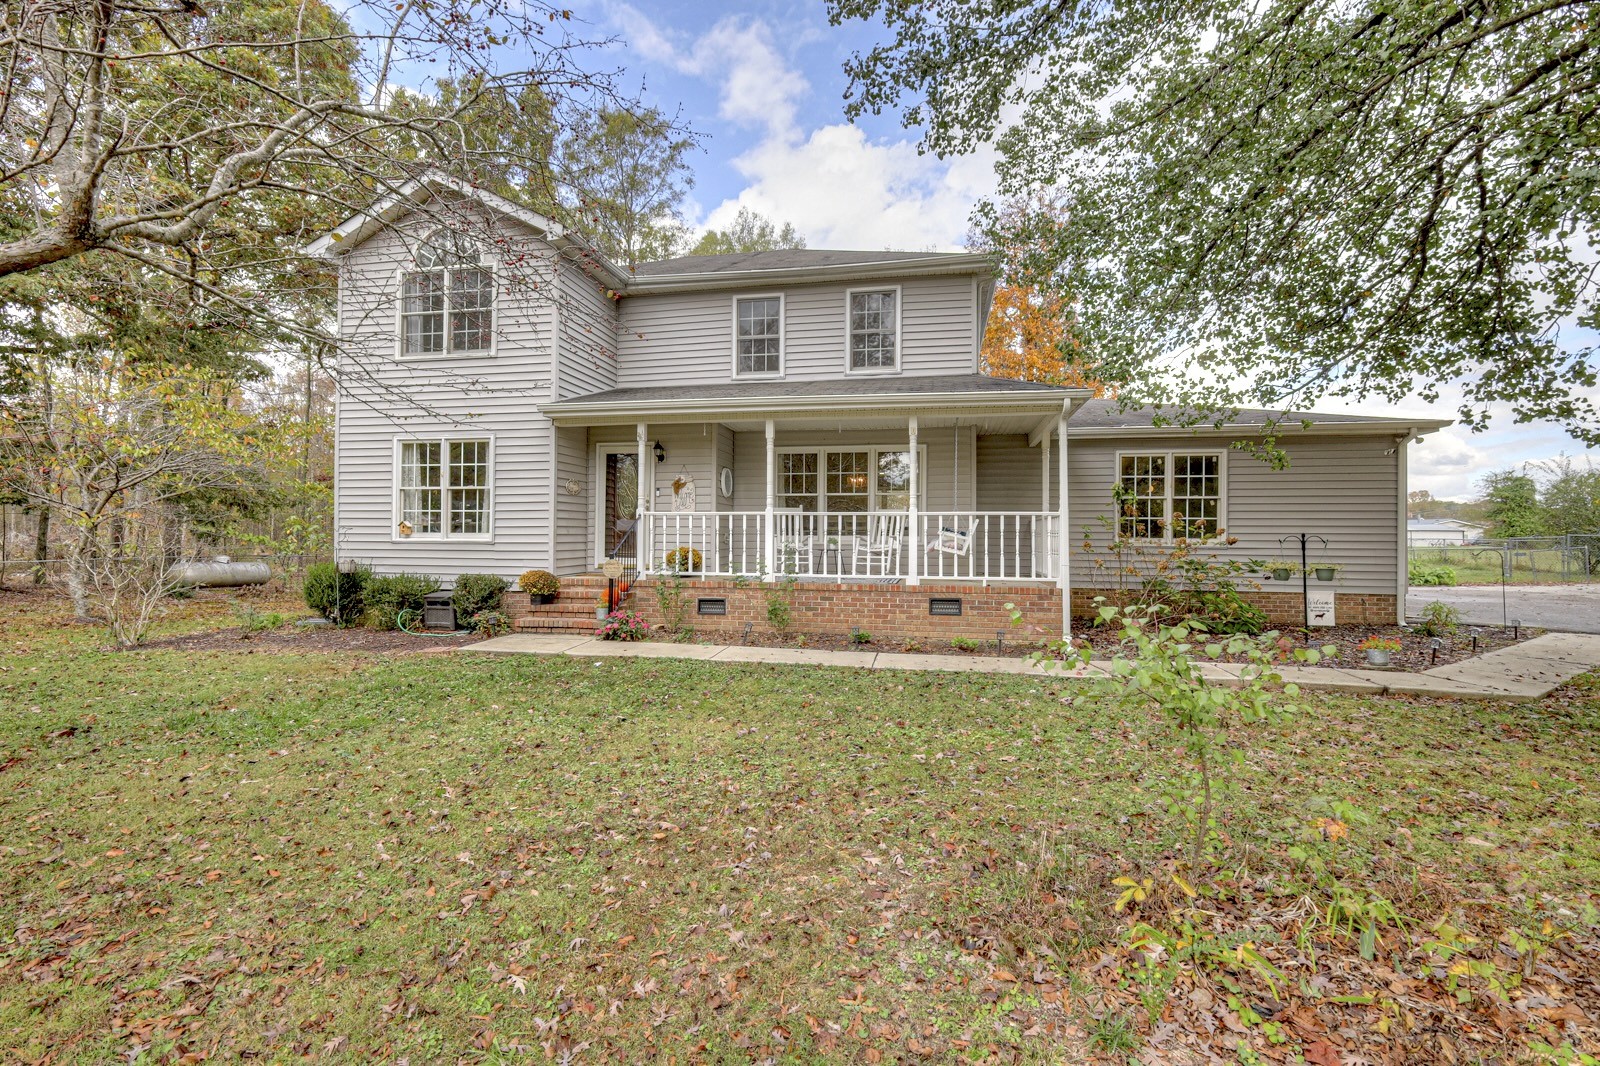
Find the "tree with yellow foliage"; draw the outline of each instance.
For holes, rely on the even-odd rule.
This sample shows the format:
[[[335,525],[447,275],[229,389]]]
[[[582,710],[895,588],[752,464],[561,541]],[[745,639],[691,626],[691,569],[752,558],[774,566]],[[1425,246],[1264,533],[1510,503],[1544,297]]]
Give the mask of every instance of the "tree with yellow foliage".
[[[998,246],[989,235],[994,229],[973,231],[968,244],[1000,253],[1002,277],[994,293],[980,355],[980,370],[989,376],[1055,385],[1093,388],[1097,397],[1107,394],[1108,387],[1096,377],[1094,364],[1087,359],[1074,326],[1072,300],[1053,288],[1032,284],[1028,276],[1028,261],[1034,240]],[[1000,206],[1000,215],[1012,232],[1040,233],[1057,230],[1063,224],[1053,199],[1046,194],[1029,199],[1017,198]]]

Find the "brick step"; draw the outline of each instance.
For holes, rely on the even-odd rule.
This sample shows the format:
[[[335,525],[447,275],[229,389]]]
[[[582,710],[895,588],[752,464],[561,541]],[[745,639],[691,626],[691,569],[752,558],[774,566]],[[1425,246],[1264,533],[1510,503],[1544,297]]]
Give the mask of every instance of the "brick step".
[[[512,624],[514,630],[520,632],[576,633],[591,634],[598,624],[592,615],[586,619],[574,617],[525,617],[514,620]]]
[[[592,599],[581,603],[576,602],[564,605],[560,603],[515,609],[512,613],[517,617],[593,617],[596,605]]]

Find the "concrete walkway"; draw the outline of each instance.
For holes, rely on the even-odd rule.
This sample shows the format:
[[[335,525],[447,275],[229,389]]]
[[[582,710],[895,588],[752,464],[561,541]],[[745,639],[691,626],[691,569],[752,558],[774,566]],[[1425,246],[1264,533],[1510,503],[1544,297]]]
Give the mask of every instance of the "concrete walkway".
[[[1537,700],[1578,675],[1600,667],[1600,635],[1546,634],[1515,646],[1421,673],[1382,670],[1284,666],[1279,673],[1302,688],[1363,694],[1424,695],[1515,700]],[[879,669],[927,670],[1064,677],[1110,677],[1106,664],[1096,661],[1068,672],[1029,662],[1026,658],[689,644],[610,642],[587,637],[515,633],[464,647],[462,651],[495,654],[565,655],[582,658],[671,658],[725,662],[798,664]],[[1220,684],[1238,683],[1242,667],[1235,664],[1210,664],[1202,667],[1206,677]]]

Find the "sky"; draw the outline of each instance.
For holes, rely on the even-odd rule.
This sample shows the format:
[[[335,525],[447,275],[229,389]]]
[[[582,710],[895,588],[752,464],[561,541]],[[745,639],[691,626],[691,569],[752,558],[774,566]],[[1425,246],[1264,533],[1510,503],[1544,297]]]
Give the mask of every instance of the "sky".
[[[695,180],[684,213],[695,229],[724,227],[743,206],[795,227],[812,248],[954,250],[963,247],[973,206],[996,190],[992,155],[985,153],[946,161],[917,153],[918,131],[903,129],[892,113],[849,123],[843,114],[844,63],[855,51],[875,44],[881,31],[858,23],[830,27],[823,0],[657,0],[584,0],[574,10],[597,30],[618,37],[612,56],[647,102],[680,116],[702,139],[690,161]],[[1490,429],[1481,434],[1453,425],[1409,447],[1409,486],[1446,499],[1471,499],[1485,473],[1587,452],[1584,446],[1551,423],[1514,424],[1507,411],[1493,411]],[[1455,418],[1451,386],[1445,384],[1443,402],[1359,403],[1324,401],[1317,409],[1394,416]]]

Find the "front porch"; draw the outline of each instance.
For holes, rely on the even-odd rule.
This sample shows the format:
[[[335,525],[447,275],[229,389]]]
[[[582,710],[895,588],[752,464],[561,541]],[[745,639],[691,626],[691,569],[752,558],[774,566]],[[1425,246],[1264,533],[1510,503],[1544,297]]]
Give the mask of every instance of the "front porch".
[[[563,469],[587,466],[586,554],[573,559],[575,523],[558,523],[556,556],[572,560],[568,574],[619,560],[643,577],[676,574],[683,578],[916,586],[933,582],[985,586],[1021,584],[1066,588],[1067,418],[1084,391],[970,376],[932,379],[901,378],[837,382],[782,382],[617,391],[541,407],[555,424]],[[577,500],[558,502],[558,511],[576,518]]]

